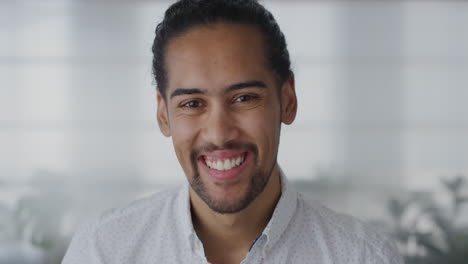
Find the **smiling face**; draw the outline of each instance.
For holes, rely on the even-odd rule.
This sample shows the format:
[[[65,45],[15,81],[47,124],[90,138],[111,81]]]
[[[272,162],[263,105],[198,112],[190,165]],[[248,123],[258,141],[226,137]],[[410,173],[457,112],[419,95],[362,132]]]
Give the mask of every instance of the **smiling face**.
[[[220,23],[208,26],[197,26],[168,42],[165,62],[168,83],[165,100],[158,91],[158,122],[164,135],[172,137],[176,154],[194,192],[213,210],[219,213],[235,213],[247,207],[268,186],[270,175],[277,166],[276,160],[279,142],[281,121],[288,124],[294,120],[296,109],[296,102],[293,77],[279,87],[275,75],[267,65],[262,35],[253,26]]]

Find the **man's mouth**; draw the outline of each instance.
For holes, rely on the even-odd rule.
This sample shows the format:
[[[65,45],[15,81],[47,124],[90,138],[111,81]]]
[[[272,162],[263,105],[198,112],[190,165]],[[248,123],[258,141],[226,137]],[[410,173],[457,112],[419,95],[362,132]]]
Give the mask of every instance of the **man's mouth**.
[[[246,154],[248,153],[243,153],[239,155],[234,157],[226,158],[220,158],[207,156],[203,156],[203,158],[206,164],[209,168],[214,169],[220,171],[226,171],[241,166],[245,160]]]
[[[243,171],[247,167],[252,156],[249,151],[229,150],[217,150],[210,152],[204,152],[199,156],[198,161],[204,170],[210,176],[216,181],[232,181],[236,179],[241,176]]]

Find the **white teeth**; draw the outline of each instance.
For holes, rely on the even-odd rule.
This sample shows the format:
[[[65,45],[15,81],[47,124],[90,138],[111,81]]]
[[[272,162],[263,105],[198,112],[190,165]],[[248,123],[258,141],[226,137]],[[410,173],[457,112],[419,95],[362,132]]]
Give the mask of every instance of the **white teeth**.
[[[227,159],[225,160],[223,165],[224,165],[223,169],[226,170],[227,170],[231,169],[231,165],[229,159]]]
[[[224,163],[222,161],[218,160],[216,163],[215,169],[220,170],[224,170]]]
[[[208,167],[214,169],[222,171],[229,170],[242,164],[244,160],[244,156],[241,156],[234,159],[225,159],[224,161],[220,160],[215,161],[213,160],[209,160],[205,158],[206,163]]]

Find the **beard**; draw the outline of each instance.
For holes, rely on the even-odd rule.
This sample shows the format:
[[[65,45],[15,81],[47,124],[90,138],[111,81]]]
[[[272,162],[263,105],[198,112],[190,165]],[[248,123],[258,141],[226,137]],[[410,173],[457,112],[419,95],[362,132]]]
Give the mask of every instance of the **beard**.
[[[262,193],[269,181],[275,162],[271,168],[263,171],[257,164],[258,156],[258,148],[253,144],[245,144],[232,142],[228,142],[224,146],[220,147],[210,144],[200,148],[194,149],[191,154],[192,167],[194,172],[189,183],[193,190],[205,203],[209,208],[218,213],[223,214],[231,214],[236,213],[244,209],[249,205]],[[208,191],[205,184],[200,176],[197,160],[199,153],[213,151],[222,149],[241,150],[250,151],[253,155],[253,161],[255,165],[254,172],[250,176],[246,192],[236,201],[230,202],[221,201],[212,196]]]

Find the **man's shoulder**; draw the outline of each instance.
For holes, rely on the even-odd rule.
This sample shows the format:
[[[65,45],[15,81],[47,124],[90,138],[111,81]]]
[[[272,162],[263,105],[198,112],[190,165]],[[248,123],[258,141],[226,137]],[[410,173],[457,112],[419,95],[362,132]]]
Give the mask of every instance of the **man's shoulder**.
[[[138,216],[140,218],[142,216],[152,212],[160,212],[165,209],[176,205],[180,197],[183,186],[178,186],[180,187],[176,187],[159,191],[148,196],[135,200],[124,206],[110,209],[104,212],[101,216],[100,222],[105,223],[114,221],[121,218],[126,218],[134,216]]]
[[[106,210],[100,217],[97,226],[96,225],[97,230],[108,227],[111,228],[116,225],[122,224],[124,225],[131,224],[131,226],[138,226],[147,222],[156,223],[160,220],[166,219],[176,212],[176,210],[182,205],[181,201],[185,185],[163,190],[142,198],[135,200],[124,206]]]
[[[308,226],[305,228],[310,228],[313,233],[318,234],[320,238],[324,240],[324,242],[331,247],[335,245],[341,249],[349,247],[350,250],[360,247],[365,251],[373,255],[379,259],[387,259],[394,256],[399,257],[394,241],[383,231],[352,216],[337,212],[324,206],[306,194],[299,193],[298,198],[298,205],[299,209],[304,215]]]
[[[147,197],[135,201],[125,206],[119,208],[108,210],[99,217],[82,225],[76,232],[73,238],[63,263],[97,263],[95,259],[100,258],[107,263],[122,263],[121,259],[143,259],[147,256],[153,254],[160,254],[165,249],[164,238],[170,234],[176,237],[177,233],[177,217],[181,212],[183,206],[188,204],[183,200],[188,197],[188,193],[183,192],[187,188],[181,187],[175,188],[159,192]],[[135,256],[135,252],[142,253]]]
[[[333,230],[340,233],[344,236],[354,240],[377,241],[382,241],[388,239],[381,231],[374,227],[353,216],[337,212],[327,207],[316,201],[308,195],[300,193],[299,196],[299,205],[306,214],[308,214],[322,227]]]

